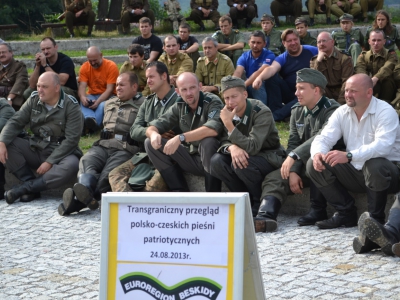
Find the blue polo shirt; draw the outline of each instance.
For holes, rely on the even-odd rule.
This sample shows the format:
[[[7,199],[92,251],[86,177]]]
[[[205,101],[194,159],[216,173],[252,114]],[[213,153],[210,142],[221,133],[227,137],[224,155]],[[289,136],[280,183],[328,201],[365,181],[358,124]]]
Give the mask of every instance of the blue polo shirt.
[[[237,66],[241,66],[245,69],[246,75],[247,79],[248,78],[255,72],[264,64],[266,64],[271,65],[272,63],[275,59],[275,54],[271,51],[264,48],[263,49],[261,54],[258,58],[254,58],[252,55],[252,51],[250,50],[246,52],[243,53],[239,58],[237,62]]]
[[[280,64],[281,68],[279,73],[283,80],[285,80],[293,93],[296,89],[296,72],[304,68],[310,68],[310,61],[313,56],[318,55],[318,48],[313,46],[307,45],[303,45],[302,51],[300,55],[295,57],[288,54],[288,52],[286,51],[275,58],[275,61]]]

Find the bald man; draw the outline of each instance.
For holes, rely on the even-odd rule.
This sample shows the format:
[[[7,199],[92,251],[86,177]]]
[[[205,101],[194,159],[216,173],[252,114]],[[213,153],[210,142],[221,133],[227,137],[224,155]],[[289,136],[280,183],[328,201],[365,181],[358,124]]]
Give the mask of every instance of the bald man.
[[[6,203],[11,204],[18,199],[22,202],[28,202],[40,196],[40,192],[47,189],[57,188],[74,177],[78,170],[79,158],[83,155],[78,146],[83,122],[78,100],[62,91],[58,74],[49,71],[44,73],[38,78],[37,91],[33,92],[18,113],[11,118],[3,129],[0,136],[0,162],[6,165],[8,170],[18,178],[22,183],[5,192]],[[17,137],[28,124],[32,134],[29,139]]]
[[[104,115],[104,102],[116,94],[115,86],[119,71],[117,65],[112,61],[104,58],[99,48],[95,46],[88,48],[86,55],[88,60],[81,67],[79,75],[79,85],[78,92],[81,103],[81,107],[84,118],[84,133],[93,133],[97,131],[101,125]]]
[[[400,161],[400,131],[398,115],[391,105],[373,96],[373,81],[367,74],[356,74],[348,79],[345,86],[345,96],[346,104],[338,108],[332,115],[320,135],[316,136],[311,146],[311,157],[307,163],[307,172],[310,178],[326,199],[337,211],[330,219],[317,222],[317,226],[322,229],[330,229],[344,226],[349,227],[357,225],[357,212],[354,199],[348,191],[359,193],[367,193],[369,215],[383,225],[385,218],[385,207],[388,193],[398,192],[399,188],[399,169],[395,163]],[[331,150],[337,141],[342,138],[346,147],[346,151]]]

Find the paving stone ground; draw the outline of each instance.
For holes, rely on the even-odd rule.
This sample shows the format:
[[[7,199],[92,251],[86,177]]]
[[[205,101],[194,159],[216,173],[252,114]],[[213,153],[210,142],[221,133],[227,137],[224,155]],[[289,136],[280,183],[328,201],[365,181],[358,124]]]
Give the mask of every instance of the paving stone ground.
[[[29,203],[15,203],[8,206],[4,200],[0,201],[0,299],[97,299],[99,295],[100,234],[101,224],[100,211],[86,211],[67,217],[60,217],[57,212],[57,207],[61,200],[52,196]],[[280,215],[278,232],[272,233],[261,233],[256,235],[259,251],[266,294],[268,299],[400,299],[400,258],[388,257],[379,251],[364,255],[356,255],[352,248],[352,239],[357,233],[357,228],[346,228],[334,230],[319,230],[315,227],[299,227],[296,222],[299,216]]]

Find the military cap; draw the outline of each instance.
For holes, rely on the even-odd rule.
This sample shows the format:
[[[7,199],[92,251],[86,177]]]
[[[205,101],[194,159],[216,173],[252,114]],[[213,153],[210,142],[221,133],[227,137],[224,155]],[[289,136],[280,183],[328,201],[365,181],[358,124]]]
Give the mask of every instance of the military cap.
[[[345,13],[338,19],[341,21],[353,21],[354,17],[350,14]]]
[[[146,181],[150,179],[154,176],[154,171],[150,165],[145,163],[140,163],[134,168],[128,181],[128,183],[133,190],[137,190],[142,188],[146,185]]]
[[[299,24],[303,23],[308,26],[308,22],[306,18],[302,17],[298,17],[295,21],[295,26],[297,26]]]
[[[264,13],[261,18],[260,20],[263,21],[272,21],[270,22],[275,23],[275,21],[274,17],[265,13]]]
[[[230,76],[226,76],[221,79],[221,92],[223,92],[231,88],[240,87],[244,87],[242,88],[246,89],[246,86],[244,80],[241,79],[241,78],[229,75]]]
[[[325,89],[325,88],[327,84],[327,80],[326,78],[320,71],[309,68],[304,68],[296,72],[297,75],[296,82],[297,83],[305,82],[308,83],[313,84],[322,88]]]

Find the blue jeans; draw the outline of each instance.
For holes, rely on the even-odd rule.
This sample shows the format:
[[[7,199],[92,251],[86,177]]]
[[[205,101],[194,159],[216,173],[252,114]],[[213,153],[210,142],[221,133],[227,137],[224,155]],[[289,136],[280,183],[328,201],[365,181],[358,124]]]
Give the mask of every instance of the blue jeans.
[[[248,97],[250,98],[259,100],[266,105],[267,105],[267,94],[265,84],[265,82],[263,82],[263,83],[260,88],[261,89],[254,89],[251,85],[247,87]]]
[[[103,120],[104,114],[104,109],[105,101],[104,101],[99,104],[97,108],[93,110],[89,107],[85,107],[81,102],[81,109],[85,119],[88,118],[93,118],[95,119],[98,126],[101,126]],[[88,94],[87,97],[90,101],[95,101],[102,95],[100,94],[96,95],[92,95]]]

